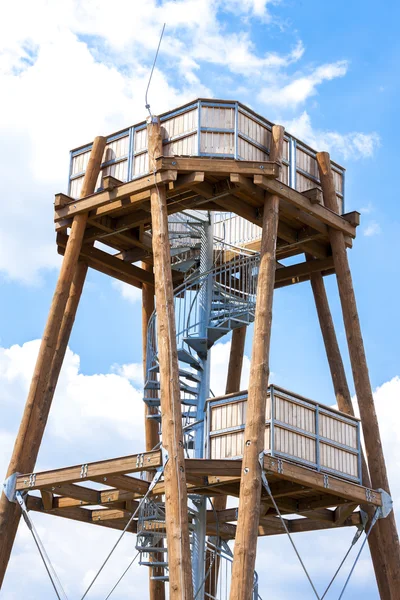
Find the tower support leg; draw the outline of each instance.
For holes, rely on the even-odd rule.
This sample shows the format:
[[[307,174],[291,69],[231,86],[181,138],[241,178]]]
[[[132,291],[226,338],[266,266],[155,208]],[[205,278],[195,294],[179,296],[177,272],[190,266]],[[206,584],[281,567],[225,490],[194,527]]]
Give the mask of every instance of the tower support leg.
[[[159,185],[151,189],[151,207],[155,286],[155,291],[157,310],[157,332],[159,348],[161,410],[162,414],[162,441],[168,457],[164,472],[166,521],[169,571],[170,600],[193,600],[193,591],[190,550],[186,480],[178,366],[172,276],[170,260],[170,247],[168,233],[168,221],[165,186]],[[159,118],[153,117],[148,124],[148,142],[150,171],[156,170],[156,158],[162,154],[162,142]]]
[[[265,422],[266,416],[266,402],[269,374],[269,357],[272,317],[272,309],[276,262],[276,246],[279,215],[279,197],[272,195],[266,195],[263,214],[260,264],[258,278],[257,295],[248,397],[241,479],[238,516],[231,581],[230,600],[251,600],[253,591],[261,494],[261,467],[259,461],[259,455],[264,449]],[[273,126],[270,160],[281,161],[284,131],[282,127]]]
[[[348,414],[354,416],[354,410],[343,363],[336,335],[323,278],[321,273],[312,273],[311,278],[311,284],[322,334],[332,378],[335,394],[339,410]],[[381,600],[395,600],[391,595],[388,577],[379,529],[374,526],[368,538],[368,542],[380,595]],[[371,483],[367,465],[364,454],[362,452],[362,482],[365,487],[371,488]],[[375,512],[371,505],[363,505],[362,507],[371,521]]]
[[[87,214],[81,214],[74,217],[69,238],[38,355],[22,419],[15,443],[7,474],[8,477],[17,472],[25,473],[33,471],[49,414],[55,387],[57,382],[86,274],[87,267],[78,261],[87,221]],[[2,494],[0,501],[0,587],[3,581],[19,523],[20,515],[19,507]],[[98,136],[94,142],[84,180],[81,195],[83,197],[94,192],[107,139]]]
[[[228,369],[226,387],[225,393],[228,394],[240,391],[241,378],[246,336],[247,326],[233,329]],[[205,590],[209,597],[216,597],[220,563],[220,558],[216,556],[211,566],[210,572],[206,581]],[[213,497],[213,505],[215,511],[225,510],[227,503],[227,496],[223,495]],[[206,560],[206,564],[209,565],[212,557],[210,552]]]
[[[338,286],[348,346],[355,387],[360,411],[365,445],[370,475],[373,488],[381,488],[390,493],[388,478],[370,380],[352,280],[343,233],[331,228],[329,234]],[[398,598],[400,594],[400,548],[394,513],[392,512],[384,519],[380,519],[376,525],[382,541],[381,547],[386,565],[391,592],[393,598]],[[317,159],[325,206],[334,212],[338,212],[338,208],[334,183],[329,154],[324,152],[317,154]]]
[[[145,380],[147,375],[146,370],[147,343],[148,333],[148,325],[150,317],[153,312],[155,307],[154,298],[154,287],[144,283],[142,285],[142,337],[143,359],[143,375]],[[157,420],[146,418],[153,413],[153,409],[145,404],[145,437],[146,451],[151,451],[160,442],[159,429],[159,425]],[[152,273],[153,269],[152,266],[146,263],[142,262],[142,268],[147,271]]]
[[[146,379],[146,365],[148,330],[148,325],[150,317],[153,312],[155,307],[154,298],[154,287],[147,284],[142,284],[142,330],[143,352],[143,366],[144,382]],[[145,439],[146,451],[152,451],[160,441],[159,430],[159,425],[157,421],[148,417],[155,410],[145,404]],[[149,568],[149,600],[165,600],[165,585],[164,581],[152,579],[152,572]],[[153,271],[152,265],[142,262],[142,268],[149,272]],[[154,560],[162,563],[163,557],[163,553],[159,553],[154,556]],[[159,544],[164,543],[161,540]]]

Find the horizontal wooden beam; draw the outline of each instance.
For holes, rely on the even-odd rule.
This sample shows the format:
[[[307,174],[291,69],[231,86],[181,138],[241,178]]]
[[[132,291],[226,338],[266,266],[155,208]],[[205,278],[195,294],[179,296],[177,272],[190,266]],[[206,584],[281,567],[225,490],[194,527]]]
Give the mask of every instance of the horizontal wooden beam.
[[[288,280],[294,280],[305,276],[309,276],[311,273],[325,271],[333,268],[333,257],[328,257],[323,259],[318,259],[307,261],[286,267],[277,268],[275,274],[275,281],[277,284]]]
[[[332,522],[325,521],[325,522],[305,518],[297,519],[286,519],[285,522],[290,533],[297,533],[324,530],[342,527],[351,527],[358,526],[363,523],[359,512],[353,514],[342,523],[339,526]],[[285,528],[271,527],[269,522],[263,521],[259,528],[258,534],[260,537],[267,536],[277,535],[286,533]]]
[[[80,254],[80,258],[85,260],[88,264],[103,265],[110,270],[123,275],[139,284],[145,283],[154,286],[154,278],[152,273],[122,260],[116,256],[109,254],[90,245],[83,245]],[[68,240],[68,236],[59,232],[57,235],[57,245],[62,248],[66,247]]]
[[[114,475],[110,475],[96,479],[98,482],[118,488],[118,489],[143,495],[147,492],[150,484],[146,481],[137,478],[124,475],[116,475],[112,474]],[[105,492],[106,495],[109,492]]]
[[[275,178],[279,176],[280,166],[278,163],[265,161],[251,161],[228,159],[216,159],[204,157],[192,157],[188,158],[182,157],[167,157],[161,156],[156,162],[158,171],[163,171],[173,169],[177,169],[178,172],[197,171],[202,171],[208,174],[214,174],[218,175],[225,174],[228,176],[232,172],[244,175],[253,175],[261,173],[266,177],[270,177]]]
[[[274,475],[274,477],[287,480],[304,485],[324,493],[335,495],[353,501],[358,500],[363,503],[367,502],[376,506],[382,506],[382,501],[381,494],[377,491],[372,491],[360,485],[354,484],[350,482],[303,467],[299,465],[278,459],[279,458],[264,455],[264,468],[266,472]]]
[[[82,508],[75,508],[57,509],[47,512],[44,508],[41,499],[30,495],[28,495],[26,500],[27,508],[32,511],[59,517],[61,517],[88,524],[92,524],[123,531],[129,518],[122,520],[93,520],[92,516],[93,510]],[[128,528],[127,531],[135,534],[137,530],[137,522],[133,521]]]
[[[177,179],[177,172],[174,168],[173,170],[166,170],[161,173],[152,174],[130,181],[111,190],[102,191],[78,200],[74,200],[70,203],[60,208],[55,208],[55,221],[98,209],[105,205],[115,202],[124,201],[124,205],[129,205],[133,206],[143,201],[142,197],[136,195],[149,190],[158,184],[167,183]]]
[[[161,454],[159,450],[150,452],[101,461],[78,465],[64,468],[18,476],[16,484],[16,490],[23,491],[42,488],[48,489],[59,484],[87,481],[93,479],[99,481],[99,478],[108,476],[152,470],[162,465]]]
[[[356,236],[355,229],[347,220],[320,204],[315,204],[310,200],[300,193],[279,181],[273,179],[269,179],[262,175],[254,175],[254,183],[263,189],[284,199],[297,208],[318,219],[323,223],[348,235],[353,238]]]

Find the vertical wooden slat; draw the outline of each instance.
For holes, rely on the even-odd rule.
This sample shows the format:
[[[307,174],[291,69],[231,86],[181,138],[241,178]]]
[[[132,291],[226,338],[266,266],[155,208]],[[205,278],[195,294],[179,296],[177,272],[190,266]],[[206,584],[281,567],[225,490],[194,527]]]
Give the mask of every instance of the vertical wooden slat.
[[[265,413],[269,374],[269,356],[272,316],[273,293],[275,278],[277,233],[279,217],[279,198],[273,195],[266,195],[264,204],[262,236],[261,244],[253,343],[250,374],[249,389],[240,490],[238,520],[235,541],[231,581],[230,600],[250,600],[253,588],[261,494],[261,466],[258,458],[264,447]],[[272,133],[270,160],[281,162],[284,128],[274,125]]]
[[[164,473],[167,538],[169,570],[169,580],[170,600],[193,600],[193,592],[189,535],[187,495],[181,410],[174,302],[168,230],[168,220],[165,185],[160,185],[151,189],[152,240],[154,261],[155,291],[157,310],[157,329],[160,372],[162,424],[162,433],[163,445],[168,455]],[[162,142],[160,120],[154,116],[147,126],[150,172],[156,170],[156,158],[162,154]]]
[[[359,405],[371,482],[374,488],[381,488],[390,493],[389,485],[379,428],[369,376],[365,352],[353,286],[343,233],[330,228],[329,234],[343,315],[355,387]],[[376,526],[381,536],[382,542],[381,547],[387,567],[389,585],[393,598],[399,597],[400,587],[400,550],[395,517],[393,511],[385,518],[378,521]],[[338,212],[338,207],[330,161],[328,152],[317,153],[317,159],[325,206],[334,212]]]
[[[47,421],[54,392],[65,353],[86,274],[88,268],[78,261],[87,221],[87,214],[81,214],[74,217],[69,238],[39,351],[24,411],[7,474],[9,476],[17,472],[33,472]],[[16,534],[20,517],[20,509],[2,494],[0,502],[0,588],[2,584]],[[105,138],[97,137],[94,141],[81,191],[81,198],[94,192],[106,142]]]

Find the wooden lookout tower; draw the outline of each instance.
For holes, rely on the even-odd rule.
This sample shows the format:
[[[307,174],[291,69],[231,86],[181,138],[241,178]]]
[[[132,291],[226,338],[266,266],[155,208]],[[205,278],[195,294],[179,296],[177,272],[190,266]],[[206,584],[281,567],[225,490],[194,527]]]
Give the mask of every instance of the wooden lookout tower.
[[[262,573],[254,573],[258,537],[286,534],[295,545],[297,533],[353,526],[359,538],[368,542],[381,599],[400,599],[400,560],[399,543],[347,254],[354,241],[360,214],[344,210],[344,170],[324,152],[317,152],[238,102],[201,99],[72,151],[68,194],[56,194],[54,207],[58,252],[64,256],[0,505],[0,586],[5,574],[21,513],[37,538],[30,514],[35,511],[114,529],[136,537],[138,560],[149,572],[150,600],[258,600]],[[139,454],[88,463],[83,455],[81,464],[43,472],[35,470],[35,464],[79,302],[89,267],[141,289],[146,448]],[[298,282],[310,282],[332,378],[338,410],[269,383],[269,357],[274,289],[284,287],[294,294]],[[361,420],[355,417],[323,280],[333,273],[336,277]],[[210,397],[210,348],[226,335],[233,335],[225,397]],[[254,323],[249,388],[240,390],[240,377],[247,326]],[[57,597],[62,597],[55,574],[42,551]],[[363,433],[365,454],[360,446]]]

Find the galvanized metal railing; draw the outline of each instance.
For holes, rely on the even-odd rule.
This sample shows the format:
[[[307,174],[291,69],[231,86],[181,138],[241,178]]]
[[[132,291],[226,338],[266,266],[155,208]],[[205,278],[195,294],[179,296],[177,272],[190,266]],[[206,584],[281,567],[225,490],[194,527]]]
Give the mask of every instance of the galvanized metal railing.
[[[214,234],[216,238],[222,239],[226,242],[238,246],[259,240],[261,240],[262,228],[259,226],[231,212],[216,212],[214,215]]]
[[[204,600],[228,600],[230,595],[231,577],[233,559],[233,555],[227,543],[218,544],[218,538],[213,538],[212,540],[208,539],[206,545],[206,549],[209,558],[208,563],[208,567],[205,579],[208,583],[204,592]],[[252,600],[262,600],[258,592],[258,574],[254,571],[254,578]],[[199,598],[195,596],[195,600],[199,600]]]

